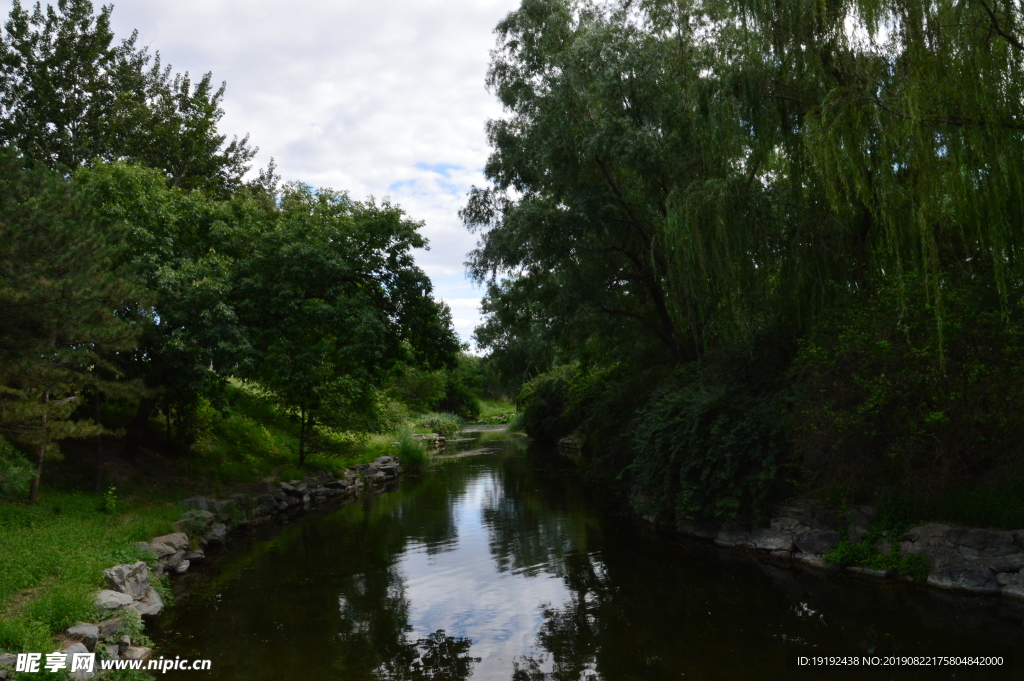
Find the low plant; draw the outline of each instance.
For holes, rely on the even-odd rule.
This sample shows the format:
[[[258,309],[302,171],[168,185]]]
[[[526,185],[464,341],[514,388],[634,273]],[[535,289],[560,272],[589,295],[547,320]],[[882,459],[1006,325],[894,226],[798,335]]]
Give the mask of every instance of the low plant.
[[[918,554],[901,554],[898,538],[904,534],[907,528],[907,523],[892,515],[883,515],[869,527],[866,534],[861,542],[854,544],[844,540],[823,556],[824,561],[830,564],[865,568],[875,570],[892,570],[921,582],[926,580],[930,571],[930,566],[925,558]],[[878,544],[885,539],[890,545],[889,552],[883,553],[878,550]]]
[[[463,422],[457,415],[446,413],[433,413],[422,416],[417,422],[417,425],[428,429],[433,432],[446,438],[453,438],[462,428]]]
[[[118,499],[115,486],[109,486],[105,492],[101,495],[99,506],[100,511],[107,514],[112,514],[116,513],[118,503]]]
[[[413,470],[421,468],[429,462],[430,456],[425,445],[420,441],[414,438],[411,429],[405,428],[398,431],[397,436],[397,441],[396,454],[403,466],[409,470]]]

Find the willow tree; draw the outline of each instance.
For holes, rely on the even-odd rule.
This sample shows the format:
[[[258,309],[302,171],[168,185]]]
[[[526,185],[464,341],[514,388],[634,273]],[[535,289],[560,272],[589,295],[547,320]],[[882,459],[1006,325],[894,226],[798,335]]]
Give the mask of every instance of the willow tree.
[[[485,170],[493,186],[473,191],[462,217],[483,235],[469,263],[476,278],[530,280],[544,303],[548,329],[555,335],[645,334],[677,361],[693,360],[715,344],[748,337],[774,324],[800,331],[838,291],[860,290],[876,279],[921,270],[925,302],[940,304],[943,278],[964,267],[993,276],[1010,306],[1021,223],[1021,48],[1019,3],[886,1],[724,2],[719,0],[592,3],[561,0],[527,0],[498,25],[499,42],[487,81],[509,113],[487,127],[494,152]]]

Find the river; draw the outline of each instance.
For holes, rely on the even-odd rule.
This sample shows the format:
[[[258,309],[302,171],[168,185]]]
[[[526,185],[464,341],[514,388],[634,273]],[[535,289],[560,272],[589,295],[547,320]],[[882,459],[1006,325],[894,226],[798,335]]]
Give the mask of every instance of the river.
[[[795,657],[837,653],[865,656],[1007,653],[1024,650],[1024,608],[991,598],[957,596],[914,585],[819,573],[659,531],[630,516],[610,491],[588,484],[571,461],[503,433],[477,433],[468,450],[440,457],[423,476],[406,476],[393,490],[359,502],[314,513],[284,527],[261,527],[175,585],[180,596],[153,636],[160,656],[212,659],[212,671],[170,671],[159,678],[221,681],[420,680],[537,681],[541,679],[606,681],[832,679],[1024,679],[1024,658],[1013,669],[857,668],[845,672],[796,666]]]

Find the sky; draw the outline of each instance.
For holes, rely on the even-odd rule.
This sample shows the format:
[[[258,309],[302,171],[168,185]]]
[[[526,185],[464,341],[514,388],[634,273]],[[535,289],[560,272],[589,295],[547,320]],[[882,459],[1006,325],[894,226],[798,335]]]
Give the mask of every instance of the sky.
[[[480,290],[465,278],[463,262],[477,240],[460,223],[457,214],[471,185],[485,184],[482,172],[489,151],[484,130],[486,120],[502,115],[500,104],[484,87],[496,23],[518,5],[518,0],[309,0],[273,3],[265,0],[121,0],[115,3],[111,21],[118,39],[139,30],[139,44],[161,53],[164,63],[197,76],[212,70],[214,82],[227,82],[220,131],[230,136],[249,134],[251,143],[260,149],[254,165],[262,168],[273,157],[284,180],[347,191],[356,199],[389,197],[414,219],[424,221],[423,233],[430,242],[430,251],[417,253],[417,262],[433,280],[436,294],[451,306],[456,331],[466,343],[478,321]]]

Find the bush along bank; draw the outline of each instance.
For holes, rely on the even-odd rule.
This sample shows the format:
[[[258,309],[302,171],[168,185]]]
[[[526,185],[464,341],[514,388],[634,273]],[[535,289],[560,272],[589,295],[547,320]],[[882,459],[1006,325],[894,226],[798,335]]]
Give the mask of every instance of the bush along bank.
[[[206,550],[226,546],[233,531],[241,531],[250,526],[275,520],[293,520],[309,510],[333,502],[351,502],[368,493],[378,491],[397,481],[401,472],[399,459],[383,455],[371,463],[357,465],[336,475],[323,470],[303,480],[258,483],[251,494],[234,494],[228,499],[210,499],[199,495],[180,502],[184,514],[173,525],[174,532],[137,543],[135,547],[147,560],[113,566],[103,571],[105,587],[94,595],[95,617],[91,622],[81,621],[54,636],[55,650],[67,656],[69,662],[73,653],[94,653],[99,660],[149,660],[153,654],[152,643],[145,634],[145,622],[161,614],[169,597],[169,577],[185,574],[192,566],[206,559]],[[37,673],[16,671],[17,655],[3,652],[0,656],[0,681],[36,677]],[[63,671],[72,679],[104,678],[106,672],[70,671],[70,664],[65,663]],[[47,660],[48,651],[27,651],[43,653],[40,670]]]
[[[935,523],[906,528],[880,518],[873,507],[865,506],[841,510],[813,501],[801,501],[775,507],[768,527],[731,526],[721,527],[687,521],[678,522],[676,528],[683,534],[708,539],[721,546],[744,548],[816,567],[889,579],[901,577],[925,582],[933,587],[975,594],[1000,595],[1005,598],[1024,601],[1024,530],[1011,531],[952,526]]]

